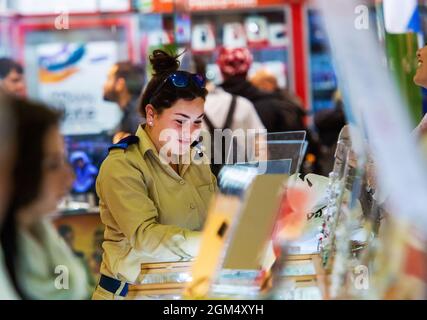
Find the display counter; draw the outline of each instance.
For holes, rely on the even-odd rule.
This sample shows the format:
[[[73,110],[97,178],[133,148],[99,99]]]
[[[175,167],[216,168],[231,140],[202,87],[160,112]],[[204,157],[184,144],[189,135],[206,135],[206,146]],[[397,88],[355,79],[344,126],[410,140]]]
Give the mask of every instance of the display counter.
[[[281,279],[277,288],[263,287],[262,281],[259,281],[260,270],[221,270],[219,279],[213,284],[208,298],[233,299],[262,299],[267,298],[274,291],[273,299],[289,300],[300,299],[327,299],[328,276],[323,268],[319,254],[289,255],[286,259],[286,264],[280,273]],[[127,299],[182,299],[184,291],[191,281],[191,273],[192,261],[174,262],[143,264],[141,267],[140,284],[130,285]]]

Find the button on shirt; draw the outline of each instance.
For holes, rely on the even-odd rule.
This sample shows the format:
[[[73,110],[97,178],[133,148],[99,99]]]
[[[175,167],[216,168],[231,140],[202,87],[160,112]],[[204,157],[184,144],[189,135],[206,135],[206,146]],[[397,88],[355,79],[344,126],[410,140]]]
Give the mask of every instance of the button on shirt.
[[[103,246],[104,250],[101,274],[132,283],[136,282],[140,273],[142,263],[190,260],[198,253],[201,231],[204,224],[210,199],[216,190],[216,178],[212,175],[206,155],[196,161],[192,160],[189,164],[179,164],[179,175],[167,164],[161,161],[153,143],[143,127],[139,127],[136,134],[139,138],[139,142],[131,145],[126,149],[113,149],[102,165],[96,186],[100,202],[100,213],[102,221],[106,226]],[[193,159],[195,150],[191,151],[191,159]]]

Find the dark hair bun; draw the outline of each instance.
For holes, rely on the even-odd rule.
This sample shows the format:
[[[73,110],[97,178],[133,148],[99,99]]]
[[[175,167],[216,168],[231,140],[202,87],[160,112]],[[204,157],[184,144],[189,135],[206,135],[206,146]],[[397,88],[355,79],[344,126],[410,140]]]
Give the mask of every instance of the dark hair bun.
[[[152,66],[153,70],[153,76],[160,76],[174,72],[178,70],[180,65],[180,60],[179,62],[178,57],[180,56],[172,55],[162,50],[154,50],[150,58],[150,62]]]

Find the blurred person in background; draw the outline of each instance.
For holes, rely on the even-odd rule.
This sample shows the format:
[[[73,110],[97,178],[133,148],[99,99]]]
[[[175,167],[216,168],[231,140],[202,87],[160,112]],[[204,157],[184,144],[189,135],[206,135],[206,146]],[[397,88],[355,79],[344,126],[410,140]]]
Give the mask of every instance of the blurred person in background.
[[[75,176],[75,180],[73,186],[73,191],[77,193],[85,193],[95,191],[95,183],[98,172],[98,168],[94,165],[88,155],[83,151],[74,151],[70,157],[70,163],[73,168]]]
[[[320,173],[327,176],[333,169],[334,157],[338,138],[342,128],[346,125],[346,121],[341,93],[337,90],[333,95],[333,108],[318,111],[314,116],[314,123],[317,129],[320,143],[319,161]]]
[[[24,76],[24,70],[22,66],[17,62],[9,58],[0,58],[0,88],[8,94],[20,97],[26,97],[26,86]]]
[[[252,63],[253,58],[250,52],[247,48],[239,48],[229,49],[222,47],[218,56],[217,63],[221,71],[224,81],[221,85],[223,89],[231,94],[238,95],[244,97],[252,102],[260,118],[268,132],[281,132],[295,130],[295,124],[293,119],[287,119],[282,107],[282,102],[270,93],[258,89],[247,79],[248,73]]]
[[[319,161],[320,146],[317,136],[314,131],[309,129],[305,124],[305,118],[307,114],[300,99],[296,96],[292,94],[287,90],[280,88],[276,76],[266,69],[260,69],[251,76],[250,82],[260,90],[270,93],[274,97],[281,102],[281,107],[287,121],[291,123],[290,130],[297,131],[303,130],[306,131],[306,138],[308,142],[308,147],[301,170],[303,174],[310,173],[320,173]]]
[[[272,93],[275,92],[279,91],[279,87],[277,79],[272,73],[265,69],[260,69],[252,75],[249,80],[256,87],[261,90]]]
[[[215,129],[230,129],[233,131],[240,129],[244,130],[247,139],[249,129],[254,129],[258,132],[265,129],[265,128],[252,103],[247,99],[237,95],[233,95],[225,91],[220,87],[215,86],[215,84],[209,81],[206,86],[208,90],[208,94],[206,98],[205,105],[204,129],[209,131],[213,140]],[[217,176],[220,170],[228,157],[227,154],[228,150],[217,150],[214,148],[211,155],[211,168],[213,173]],[[206,75],[206,63],[201,57],[195,56],[194,58],[195,70],[197,74]],[[224,161],[217,164],[214,163],[214,152],[222,152]],[[221,147],[225,147],[225,142]]]
[[[138,110],[138,98],[143,88],[145,79],[144,78],[145,68],[140,65],[133,64],[127,61],[125,62],[119,62],[112,66],[109,72],[103,89],[104,91],[103,96],[104,100],[116,103],[122,111],[123,115],[120,125],[113,139],[113,143],[116,143],[123,138],[136,132],[140,124],[145,123],[145,119],[140,114]]]
[[[302,104],[297,97],[293,97],[290,93],[280,88],[276,76],[267,70],[261,69],[254,73],[250,79],[250,82],[257,88],[262,91],[269,93],[273,97],[282,102],[281,106],[286,118],[292,125],[294,130],[306,130],[306,127],[304,123],[304,117],[307,115],[303,108]]]
[[[96,282],[92,274],[89,262],[84,252],[77,249],[75,245],[75,234],[74,230],[69,224],[63,224],[58,227],[58,233],[64,240],[77,258],[85,268],[86,273],[88,281],[92,291],[96,287]]]
[[[89,260],[89,264],[91,269],[92,274],[99,276],[101,264],[102,262],[102,255],[103,253],[102,244],[104,240],[104,228],[102,227],[98,227],[95,231],[93,235],[92,248],[92,252]]]
[[[73,228],[69,225],[65,224],[63,224],[58,227],[58,232],[59,234],[64,240],[73,252],[75,256],[80,258],[84,258],[84,252],[80,251],[76,249],[74,244],[75,240],[75,236]]]
[[[84,268],[50,222],[47,215],[56,211],[57,205],[69,191],[73,182],[73,177],[71,169],[66,160],[63,138],[60,133],[59,124],[59,114],[52,110],[42,105],[24,100],[11,98],[10,111],[16,123],[16,159],[11,170],[13,175],[11,196],[0,232],[0,236],[7,272],[19,296],[24,299],[83,299],[89,297],[88,284]],[[61,270],[57,268],[63,266]]]
[[[5,105],[6,101],[3,96],[0,96],[0,229],[3,221],[3,215],[9,200],[12,180],[12,166],[15,154],[13,149],[14,141],[14,128],[11,124],[13,123],[7,108]],[[13,300],[19,298],[13,287],[6,271],[2,248],[0,246],[0,300]]]

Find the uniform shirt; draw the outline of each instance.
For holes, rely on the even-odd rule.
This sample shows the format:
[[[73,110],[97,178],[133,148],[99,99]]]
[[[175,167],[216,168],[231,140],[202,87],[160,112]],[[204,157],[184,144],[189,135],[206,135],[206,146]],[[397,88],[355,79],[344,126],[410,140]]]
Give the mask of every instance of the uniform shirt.
[[[140,126],[136,134],[140,141],[123,149],[112,149],[101,167],[96,186],[100,202],[100,213],[102,222],[106,225],[103,246],[104,252],[101,267],[101,274],[132,283],[136,282],[140,272],[142,263],[190,260],[197,254],[200,238],[200,231],[204,224],[210,199],[216,190],[216,179],[212,174],[205,155],[202,159],[204,164],[197,164],[192,160],[188,165],[179,164],[179,175],[167,164],[162,162],[154,145],[145,130]],[[196,152],[192,148],[192,156]]]

